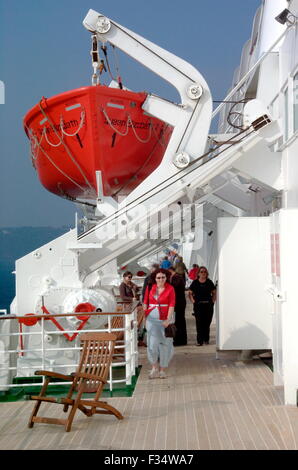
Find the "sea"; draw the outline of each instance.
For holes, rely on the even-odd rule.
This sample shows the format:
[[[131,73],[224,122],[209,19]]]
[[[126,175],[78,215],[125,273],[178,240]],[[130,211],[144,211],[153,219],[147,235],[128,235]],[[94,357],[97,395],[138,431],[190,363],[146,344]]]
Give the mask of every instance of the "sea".
[[[15,274],[12,273],[15,269],[15,261],[68,231],[71,227],[67,226],[59,227],[29,227],[4,227],[0,228],[0,309],[6,309],[9,314],[10,305],[15,295]]]

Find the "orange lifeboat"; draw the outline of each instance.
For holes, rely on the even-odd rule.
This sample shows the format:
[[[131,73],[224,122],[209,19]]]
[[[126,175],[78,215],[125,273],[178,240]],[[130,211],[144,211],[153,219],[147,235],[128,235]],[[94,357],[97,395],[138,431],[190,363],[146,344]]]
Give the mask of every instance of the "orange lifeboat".
[[[161,121],[148,115],[143,111],[142,106],[146,98],[146,93],[137,93],[121,89],[110,88],[103,85],[75,89],[41,101],[27,113],[24,119],[24,127],[31,144],[32,160],[41,182],[46,189],[59,196],[74,199],[80,198],[95,199],[97,195],[96,171],[101,171],[104,196],[126,196],[146,178],[160,164],[172,132],[172,127]]]

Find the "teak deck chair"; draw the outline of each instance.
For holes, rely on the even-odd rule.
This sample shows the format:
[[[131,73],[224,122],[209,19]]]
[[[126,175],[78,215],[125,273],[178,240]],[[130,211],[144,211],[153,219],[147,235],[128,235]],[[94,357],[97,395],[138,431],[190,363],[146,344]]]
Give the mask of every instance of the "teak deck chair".
[[[34,375],[40,375],[45,376],[45,381],[40,392],[39,396],[31,396],[30,399],[38,401],[35,405],[28,424],[29,429],[33,427],[34,423],[47,423],[64,425],[66,431],[70,431],[77,408],[89,417],[96,413],[101,414],[113,414],[119,419],[123,419],[122,414],[112,406],[103,401],[99,401],[104,385],[107,381],[109,370],[113,355],[116,336],[111,333],[98,333],[85,333],[80,335],[82,350],[79,364],[75,373],[69,375],[65,375],[49,371],[36,371]],[[51,378],[55,378],[63,380],[72,381],[69,391],[66,398],[57,399],[53,397],[46,397],[46,391]],[[46,402],[64,405],[63,411],[67,413],[69,406],[70,408],[67,419],[59,419],[36,416],[42,402]],[[95,393],[94,398],[86,399],[82,399],[82,393]],[[72,399],[73,394],[77,389],[77,395]]]

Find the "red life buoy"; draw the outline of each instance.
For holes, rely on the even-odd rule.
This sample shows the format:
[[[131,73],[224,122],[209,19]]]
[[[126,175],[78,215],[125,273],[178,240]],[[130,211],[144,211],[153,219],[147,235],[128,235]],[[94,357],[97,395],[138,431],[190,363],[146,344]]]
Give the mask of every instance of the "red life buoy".
[[[96,307],[90,303],[88,302],[84,302],[86,303],[81,303],[76,306],[74,311],[75,313],[82,312],[94,312],[96,311]],[[82,321],[86,321],[88,320],[90,316],[88,315],[81,315],[77,317],[77,318]]]
[[[38,322],[39,318],[21,318],[18,320],[20,324],[21,323],[22,323],[27,326],[33,326]],[[29,313],[24,315],[28,316],[36,315],[33,313]]]

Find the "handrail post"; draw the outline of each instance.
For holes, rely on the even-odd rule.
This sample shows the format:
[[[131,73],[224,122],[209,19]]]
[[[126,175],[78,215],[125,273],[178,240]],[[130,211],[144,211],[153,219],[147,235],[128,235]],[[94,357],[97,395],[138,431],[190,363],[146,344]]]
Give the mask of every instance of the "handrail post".
[[[45,356],[44,341],[44,337],[45,333],[44,328],[44,319],[42,315],[41,320],[41,336],[42,360],[42,369],[45,370]],[[42,305],[44,308],[44,296],[42,296]],[[44,384],[45,380],[45,376],[43,376],[42,379],[42,384]]]
[[[124,324],[125,328],[124,334],[125,350],[125,367],[126,385],[131,385],[131,344],[130,346],[131,340],[131,327],[130,329],[131,314],[126,314],[125,316],[125,320]]]

